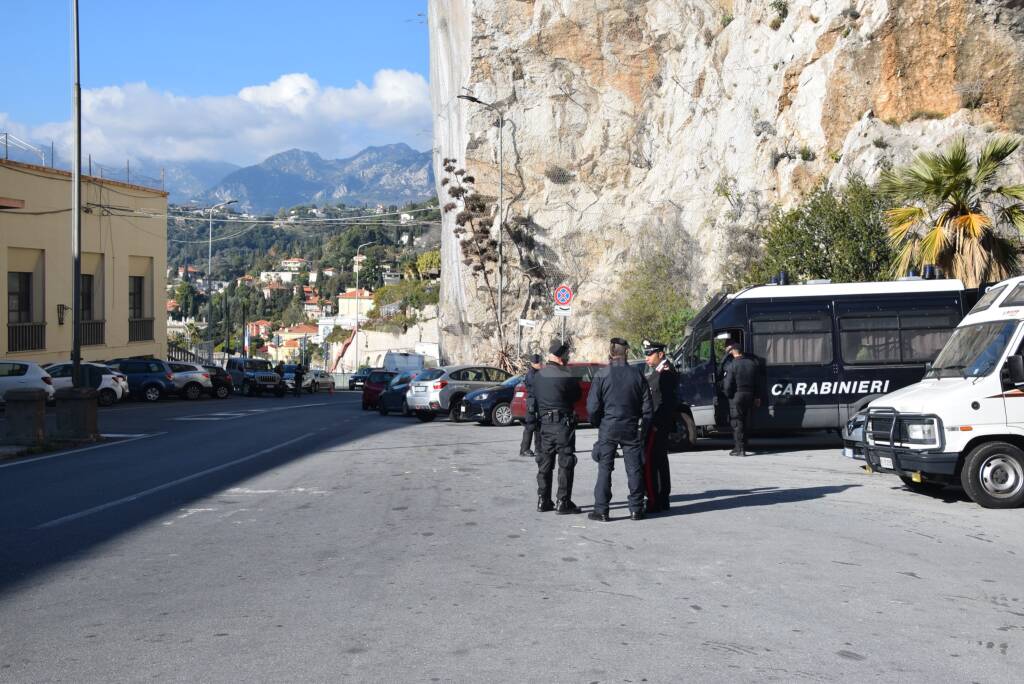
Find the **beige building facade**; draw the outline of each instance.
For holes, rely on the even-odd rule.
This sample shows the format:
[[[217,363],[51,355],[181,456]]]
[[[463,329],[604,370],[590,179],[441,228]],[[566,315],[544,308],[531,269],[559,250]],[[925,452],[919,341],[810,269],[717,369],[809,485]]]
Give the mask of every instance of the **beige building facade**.
[[[127,356],[166,357],[166,193],[154,189],[90,177],[82,177],[82,355],[84,360],[105,360]],[[72,346],[71,176],[67,172],[29,164],[0,160],[0,287],[5,305],[1,308],[0,358],[28,360],[42,363],[69,360]]]

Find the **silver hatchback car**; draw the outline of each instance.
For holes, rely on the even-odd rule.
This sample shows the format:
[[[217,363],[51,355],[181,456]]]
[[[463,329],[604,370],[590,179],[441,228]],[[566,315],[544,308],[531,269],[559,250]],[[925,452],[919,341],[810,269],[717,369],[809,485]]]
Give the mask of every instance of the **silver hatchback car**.
[[[213,394],[213,387],[209,372],[201,366],[191,363],[170,361],[169,365],[173,374],[173,382],[178,395],[189,400],[196,400],[204,393]]]
[[[463,396],[471,391],[499,384],[511,377],[510,373],[494,367],[466,364],[423,370],[410,385],[406,397],[407,405],[423,423],[432,420],[438,415],[447,414],[454,423],[460,421],[460,407]]]

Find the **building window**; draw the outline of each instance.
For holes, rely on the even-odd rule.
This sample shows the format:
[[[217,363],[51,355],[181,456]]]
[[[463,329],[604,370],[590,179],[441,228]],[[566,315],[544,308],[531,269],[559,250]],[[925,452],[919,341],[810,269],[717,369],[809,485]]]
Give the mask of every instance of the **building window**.
[[[81,320],[86,321],[95,321],[93,300],[94,290],[94,276],[91,274],[82,274],[80,287],[81,307]]]
[[[129,276],[129,317],[133,319],[140,319],[144,317],[144,276]]]
[[[828,316],[778,320],[756,320],[751,322],[754,354],[763,359],[770,365],[823,365],[831,363],[833,358],[831,320]]]
[[[31,299],[32,283],[32,272],[8,272],[8,323],[23,323],[32,322],[32,303]]]

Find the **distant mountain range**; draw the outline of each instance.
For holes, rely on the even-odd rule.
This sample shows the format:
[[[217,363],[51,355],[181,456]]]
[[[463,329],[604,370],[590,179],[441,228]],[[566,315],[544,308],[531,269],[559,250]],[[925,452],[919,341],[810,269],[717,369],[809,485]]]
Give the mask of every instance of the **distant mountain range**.
[[[193,198],[202,203],[210,203],[236,199],[240,209],[259,212],[269,212],[299,204],[401,204],[425,199],[434,193],[431,152],[418,152],[403,143],[384,146],[369,147],[350,158],[333,160],[325,159],[316,153],[295,149],[273,155],[259,164],[239,169],[227,175],[213,187]]]
[[[428,198],[435,193],[431,152],[417,152],[404,143],[366,148],[352,157],[341,159],[325,159],[316,153],[295,149],[276,154],[253,166],[243,167],[226,162],[200,160],[179,162],[152,159],[132,160],[129,178],[125,167],[93,167],[93,174],[122,181],[129,180],[146,185],[157,185],[161,177],[171,203],[182,204],[193,202],[205,205],[232,199],[238,200],[238,210],[260,213],[272,213],[280,209],[302,204],[403,204]],[[39,156],[20,150],[10,149],[10,158],[41,165]],[[70,169],[70,161],[58,156],[56,167]]]

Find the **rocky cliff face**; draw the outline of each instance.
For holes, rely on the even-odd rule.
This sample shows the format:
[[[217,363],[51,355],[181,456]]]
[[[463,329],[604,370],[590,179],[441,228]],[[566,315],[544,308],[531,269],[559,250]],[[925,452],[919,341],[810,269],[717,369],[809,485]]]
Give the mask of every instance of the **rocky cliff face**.
[[[484,195],[497,194],[499,136],[503,129],[506,236],[509,287],[505,303],[506,335],[514,341],[517,317],[545,320],[525,339],[546,340],[558,329],[549,317],[550,288],[565,280],[579,292],[569,325],[580,356],[600,357],[606,335],[595,311],[611,299],[620,269],[650,250],[671,254],[688,279],[695,304],[756,256],[756,231],[773,206],[790,204],[824,178],[839,183],[853,171],[874,180],[885,165],[905,163],[918,151],[933,150],[961,134],[977,142],[996,132],[1024,132],[1024,0],[864,0],[771,2],[760,0],[432,0],[430,10],[432,90],[435,115],[435,172],[441,180],[440,159],[458,158]],[[472,270],[463,262],[449,213],[443,230],[442,347],[451,361],[476,357],[495,326]],[[494,112],[455,97],[467,91],[507,112],[507,124],[499,130]],[[1015,174],[1024,177],[1019,154]]]

